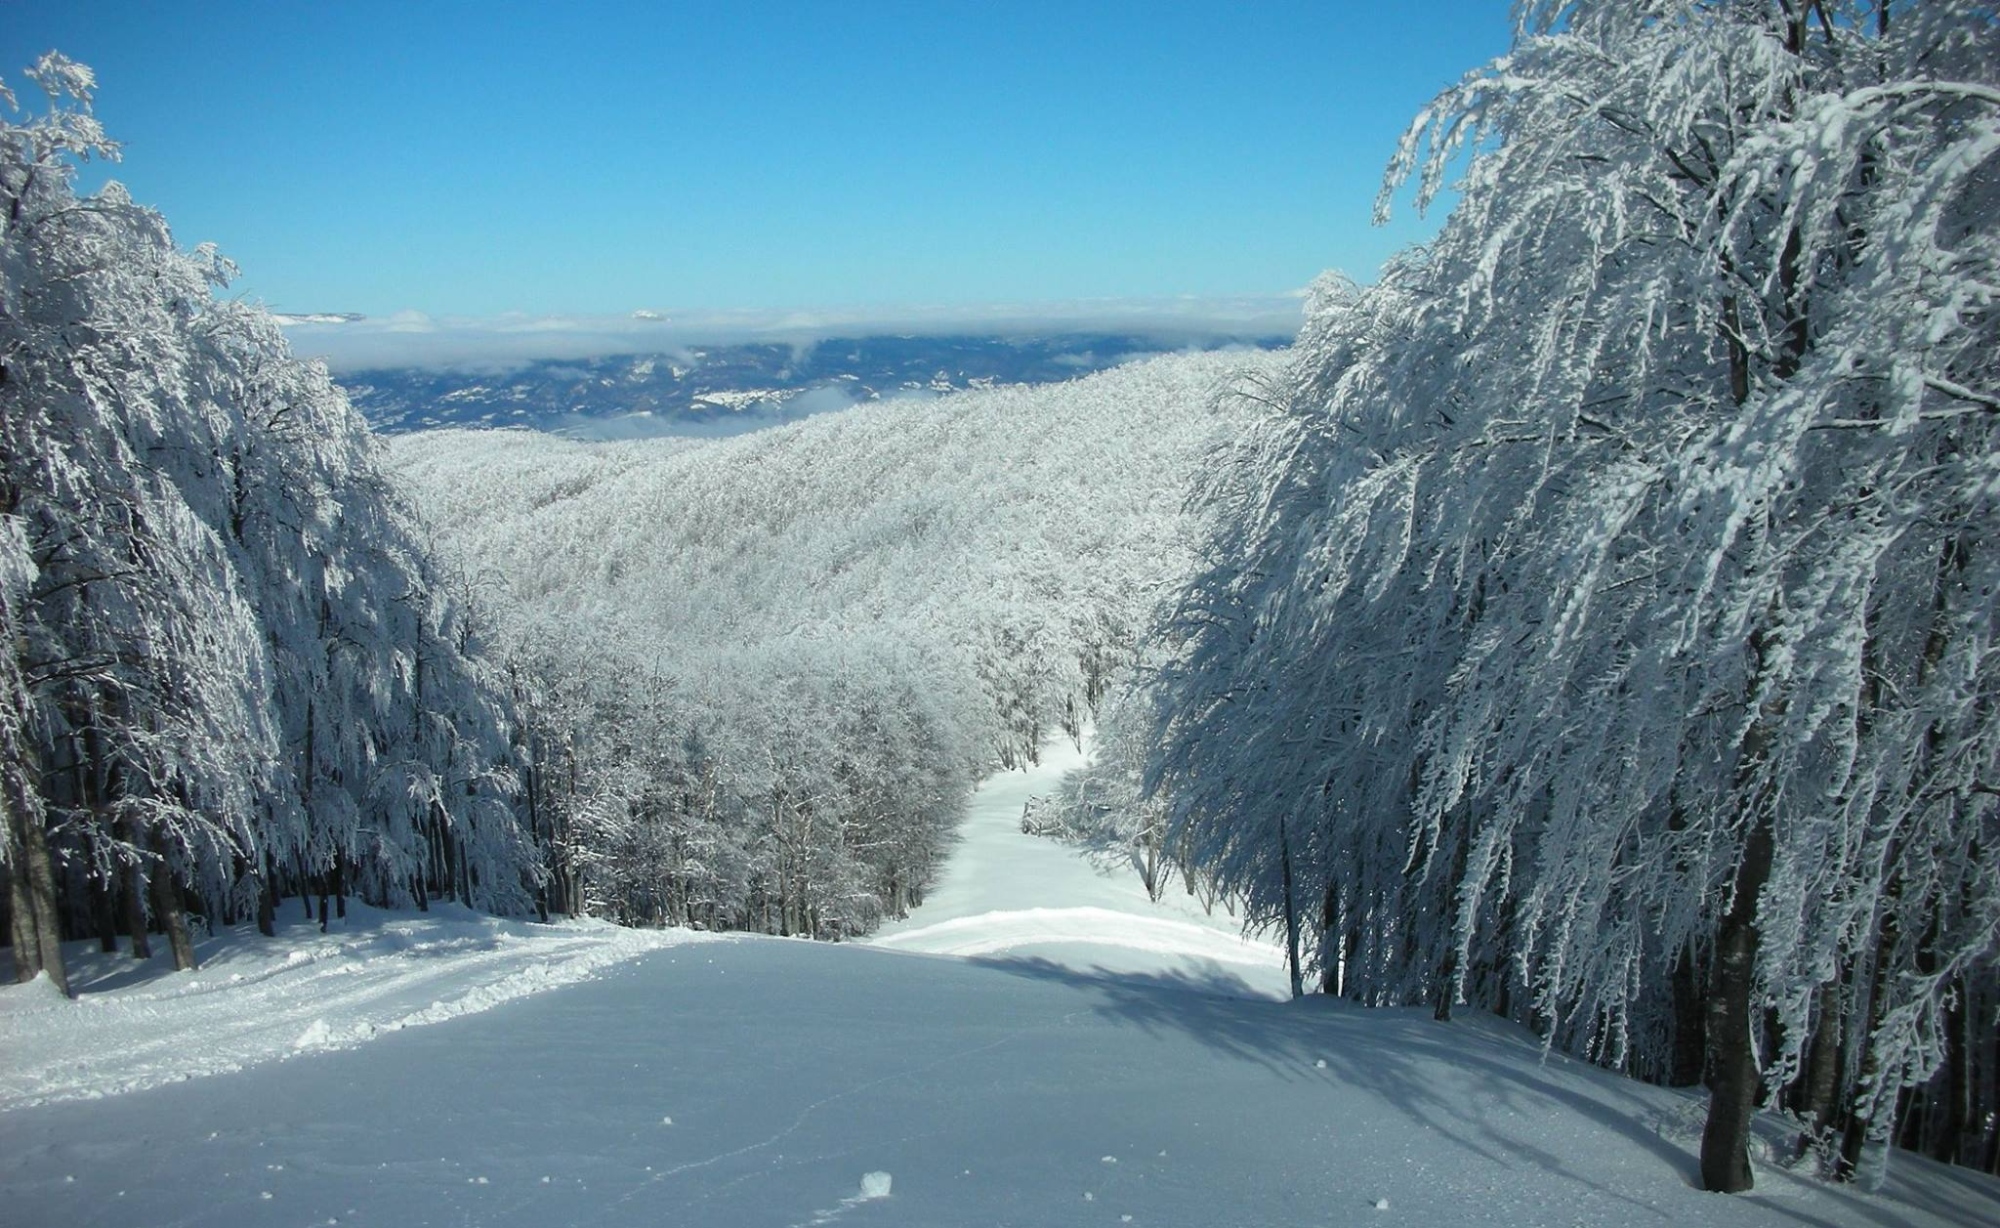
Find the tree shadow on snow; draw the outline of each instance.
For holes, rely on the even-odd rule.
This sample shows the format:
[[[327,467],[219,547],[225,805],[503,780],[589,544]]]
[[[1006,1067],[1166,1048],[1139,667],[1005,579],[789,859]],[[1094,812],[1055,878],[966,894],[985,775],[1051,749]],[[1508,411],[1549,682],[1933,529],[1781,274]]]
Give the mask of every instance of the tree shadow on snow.
[[[1593,1176],[1587,1156],[1562,1154],[1563,1143],[1537,1146],[1532,1120],[1553,1107],[1567,1110],[1645,1152],[1691,1188],[1699,1185],[1694,1147],[1666,1136],[1665,1097],[1694,1097],[1641,1084],[1562,1055],[1544,1053],[1540,1041],[1524,1028],[1488,1014],[1468,1012],[1450,1022],[1438,1022],[1423,1008],[1368,1008],[1318,994],[1292,1003],[1256,997],[1243,982],[1219,968],[1200,973],[1125,973],[1102,970],[1082,971],[1038,958],[991,956],[970,961],[1009,974],[1069,985],[1094,995],[1096,1012],[1154,1035],[1180,1035],[1293,1081],[1359,1088],[1374,1095],[1388,1112],[1399,1113],[1493,1163],[1551,1172],[1632,1204],[1636,1221],[1667,1218],[1664,1209],[1630,1199]],[[1951,1219],[2000,1211],[2000,1201],[1976,1179],[1940,1198],[1914,1198],[1906,1180],[1898,1196]],[[1910,1223],[1895,1203],[1807,1180],[1885,1228]],[[1797,1223],[1830,1226],[1787,1199],[1782,1211]],[[1774,1183],[1800,1179],[1773,1173]]]

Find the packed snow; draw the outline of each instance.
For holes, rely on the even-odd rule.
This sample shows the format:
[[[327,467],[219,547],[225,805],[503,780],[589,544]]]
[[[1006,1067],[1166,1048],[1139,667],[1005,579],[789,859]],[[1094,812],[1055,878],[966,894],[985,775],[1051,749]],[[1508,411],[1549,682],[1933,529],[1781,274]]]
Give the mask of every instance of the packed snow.
[[[1932,1225],[2000,1222],[2000,1184],[1902,1155],[1885,1195],[1865,1196],[1761,1164],[1757,1193],[1732,1198],[1693,1188],[1700,1100],[1548,1056],[1526,1032],[1484,1016],[1441,1025],[1419,1010],[1370,1011],[1323,999],[1284,1003],[1278,951],[1170,896],[1161,904],[1059,845],[1018,833],[1023,796],[1075,758],[1053,749],[1037,774],[1005,774],[982,787],[948,873],[925,905],[869,945],[498,921],[441,909],[424,916],[353,910],[326,935],[292,917],[277,941],[235,931],[207,941],[203,971],[179,975],[77,950],[83,997],[68,1003],[39,983],[0,990],[0,1201],[10,1225],[1030,1225],[1539,1224]]]
[[[1063,774],[1087,762],[1083,748],[1065,739],[1045,744],[1038,764],[1029,770],[997,774],[983,784],[939,882],[908,919],[883,925],[869,941],[891,949],[970,957],[1039,960],[1078,972],[1144,973],[1198,979],[1217,989],[1245,996],[1286,997],[1288,989],[1281,946],[1243,936],[1240,920],[1220,907],[1210,914],[1176,886],[1154,905],[1130,868],[1098,863],[1048,839],[1022,833],[1021,822],[1028,798],[1052,792]]]

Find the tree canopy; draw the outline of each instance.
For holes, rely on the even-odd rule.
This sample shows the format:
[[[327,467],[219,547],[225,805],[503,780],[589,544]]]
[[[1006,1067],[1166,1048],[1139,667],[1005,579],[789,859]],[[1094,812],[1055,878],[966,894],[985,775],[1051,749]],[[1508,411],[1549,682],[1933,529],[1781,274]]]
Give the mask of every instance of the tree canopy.
[[[526,907],[541,878],[539,861],[514,813],[515,776],[505,700],[419,546],[410,513],[384,478],[375,442],[321,367],[293,360],[276,323],[261,309],[213,296],[234,271],[210,246],[178,251],[163,220],[114,182],[88,197],[74,192],[77,162],[118,155],[90,113],[93,74],[53,52],[28,72],[43,101],[27,108],[0,92],[0,372],[0,790],[17,968],[61,976],[60,935],[129,928],[142,947],[149,914],[168,923],[178,963],[191,960],[183,910],[223,923],[264,909],[280,894],[354,892],[384,905],[446,897],[502,910]]]
[[[1293,930],[1326,988],[1373,1003],[1477,1004],[1534,1024],[1555,1046],[1658,1080],[1707,1079],[1715,1094],[1703,1169],[1711,1188],[1744,1188],[1743,1131],[1754,1102],[1782,1101],[1833,1166],[1869,1165],[1891,1139],[1990,1164],[2000,925],[2000,683],[1994,670],[2000,339],[1992,304],[2000,279],[2000,40],[1986,4],[1579,2],[1522,5],[1513,50],[1450,88],[1417,117],[1387,175],[1382,206],[1410,179],[1422,206],[1459,170],[1459,199],[1436,242],[1393,263],[1374,287],[1323,279],[1298,344],[1285,405],[1214,482],[1209,567],[1159,634],[1172,644],[1139,745],[1187,862]]]

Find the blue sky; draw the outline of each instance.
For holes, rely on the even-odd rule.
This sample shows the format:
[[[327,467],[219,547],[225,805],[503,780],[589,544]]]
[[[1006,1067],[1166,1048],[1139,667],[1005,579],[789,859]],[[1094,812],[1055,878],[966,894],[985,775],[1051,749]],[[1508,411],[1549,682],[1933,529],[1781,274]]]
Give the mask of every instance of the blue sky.
[[[1388,252],[1430,231],[1405,208],[1387,229],[1368,224],[1380,172],[1409,117],[1443,85],[1506,48],[1506,1],[1261,4],[827,3],[113,3],[94,0],[0,0],[0,75],[19,87],[21,67],[52,46],[98,70],[98,114],[126,152],[114,174],[167,217],[182,244],[214,240],[245,269],[238,290],[282,310],[480,315],[913,304],[958,305],[1279,293],[1334,267],[1367,280]]]

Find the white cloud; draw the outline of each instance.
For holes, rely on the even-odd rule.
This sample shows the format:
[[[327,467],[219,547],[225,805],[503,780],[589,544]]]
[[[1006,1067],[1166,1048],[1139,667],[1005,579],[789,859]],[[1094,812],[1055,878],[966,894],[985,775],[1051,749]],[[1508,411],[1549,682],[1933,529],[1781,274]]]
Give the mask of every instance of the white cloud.
[[[698,346],[770,340],[803,348],[822,338],[882,335],[1028,335],[1061,332],[1101,332],[1145,337],[1167,348],[1231,336],[1290,336],[1301,323],[1302,298],[1297,292],[1266,295],[1210,298],[1080,300],[1062,303],[836,309],[812,311],[647,311],[624,315],[506,315],[494,317],[435,317],[413,310],[343,322],[294,317],[286,328],[298,355],[323,359],[336,371],[415,366],[500,371],[538,360],[587,358],[620,353],[672,352]]]

